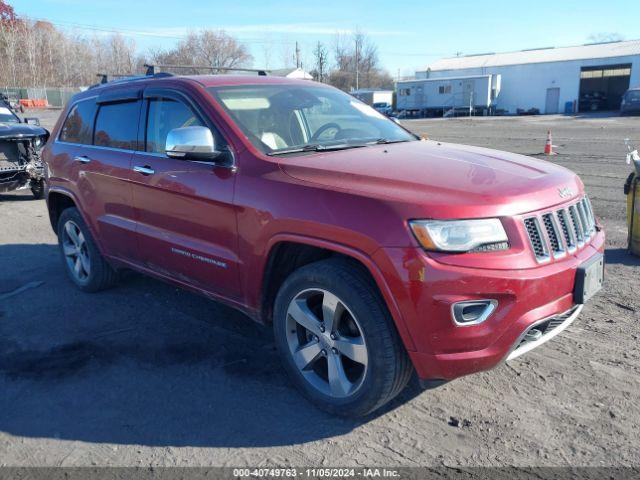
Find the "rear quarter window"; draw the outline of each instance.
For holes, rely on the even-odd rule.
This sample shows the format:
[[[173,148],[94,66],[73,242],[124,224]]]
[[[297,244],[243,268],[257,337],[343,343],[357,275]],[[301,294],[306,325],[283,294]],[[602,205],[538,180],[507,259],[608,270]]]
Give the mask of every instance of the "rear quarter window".
[[[93,128],[93,124],[97,107],[96,102],[92,99],[79,102],[73,106],[63,124],[59,138],[62,141],[70,143],[91,145],[92,141]]]
[[[96,120],[94,144],[98,146],[130,150],[136,150],[140,103],[138,102],[122,102],[124,103],[103,104],[100,106]]]

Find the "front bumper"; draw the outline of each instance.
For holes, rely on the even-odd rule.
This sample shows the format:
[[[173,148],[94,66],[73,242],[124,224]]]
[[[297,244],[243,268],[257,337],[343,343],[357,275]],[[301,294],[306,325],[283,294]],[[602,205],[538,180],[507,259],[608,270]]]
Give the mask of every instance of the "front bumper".
[[[595,234],[590,243],[579,251],[560,260],[528,269],[512,270],[493,270],[489,254],[485,268],[468,268],[440,263],[417,248],[388,248],[378,252],[376,261],[382,268],[397,303],[414,349],[409,349],[409,354],[420,379],[450,380],[465,375],[493,368],[500,363],[526,352],[557,335],[577,317],[582,307],[575,308],[573,293],[577,269],[583,263],[604,249],[604,233],[600,231]],[[456,326],[451,317],[451,305],[459,300],[496,299],[499,307],[484,323],[470,326]],[[530,345],[520,345],[523,337],[529,328],[566,313],[570,312],[561,324]]]

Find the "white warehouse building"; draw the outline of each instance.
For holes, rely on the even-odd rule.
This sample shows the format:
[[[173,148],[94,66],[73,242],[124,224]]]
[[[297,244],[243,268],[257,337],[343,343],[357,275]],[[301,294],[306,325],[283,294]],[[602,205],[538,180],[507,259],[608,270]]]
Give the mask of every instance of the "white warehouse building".
[[[442,83],[441,93],[456,89],[456,82],[462,84],[465,78],[490,75],[501,79],[498,90],[494,92],[495,97],[490,99],[494,112],[511,114],[537,110],[541,113],[559,113],[571,111],[619,110],[622,95],[630,87],[640,86],[640,40],[635,40],[556,48],[546,48],[503,53],[483,54],[440,59],[425,70],[416,72],[416,81],[422,80],[432,83],[440,79]],[[433,97],[424,99],[425,107],[436,106],[442,101]],[[401,104],[400,91],[403,82],[398,83],[398,103]],[[476,97],[485,98],[484,88]],[[404,96],[410,95],[411,91],[404,90]]]

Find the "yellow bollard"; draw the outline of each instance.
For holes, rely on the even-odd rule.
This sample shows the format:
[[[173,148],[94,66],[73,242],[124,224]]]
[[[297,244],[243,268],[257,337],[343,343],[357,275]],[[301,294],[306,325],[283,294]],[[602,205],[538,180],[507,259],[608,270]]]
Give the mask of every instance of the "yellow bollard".
[[[632,173],[626,181],[624,190],[627,197],[627,213],[628,237],[628,247],[630,252],[636,255],[640,256],[640,179],[636,173]]]

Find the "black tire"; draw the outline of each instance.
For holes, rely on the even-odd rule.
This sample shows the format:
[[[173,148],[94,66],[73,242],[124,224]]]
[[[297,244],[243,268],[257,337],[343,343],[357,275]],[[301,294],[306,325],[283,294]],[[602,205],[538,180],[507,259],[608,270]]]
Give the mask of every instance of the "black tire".
[[[348,260],[335,258],[312,263],[297,270],[288,277],[278,292],[274,310],[274,325],[275,341],[288,375],[299,390],[313,403],[321,409],[338,416],[353,417],[365,416],[390,401],[405,388],[413,372],[413,368],[387,308],[375,284],[359,265]],[[325,394],[311,384],[302,374],[296,365],[287,339],[288,311],[290,303],[301,293],[310,289],[322,289],[336,295],[356,318],[368,351],[368,363],[360,385],[350,396],[340,398]]]
[[[77,208],[72,207],[64,210],[59,218],[57,232],[61,257],[67,273],[72,282],[81,290],[85,292],[96,292],[110,288],[117,282],[118,276],[117,272],[108,264],[101,254],[90,232]],[[72,222],[73,225],[77,226],[83,237],[86,246],[84,251],[90,263],[90,270],[86,277],[81,279],[76,276],[70,266],[64,251],[63,243],[65,238],[65,229],[68,222]]]
[[[31,187],[31,191],[35,199],[39,200],[43,198],[44,196],[44,182],[41,180],[35,183],[32,183]]]

